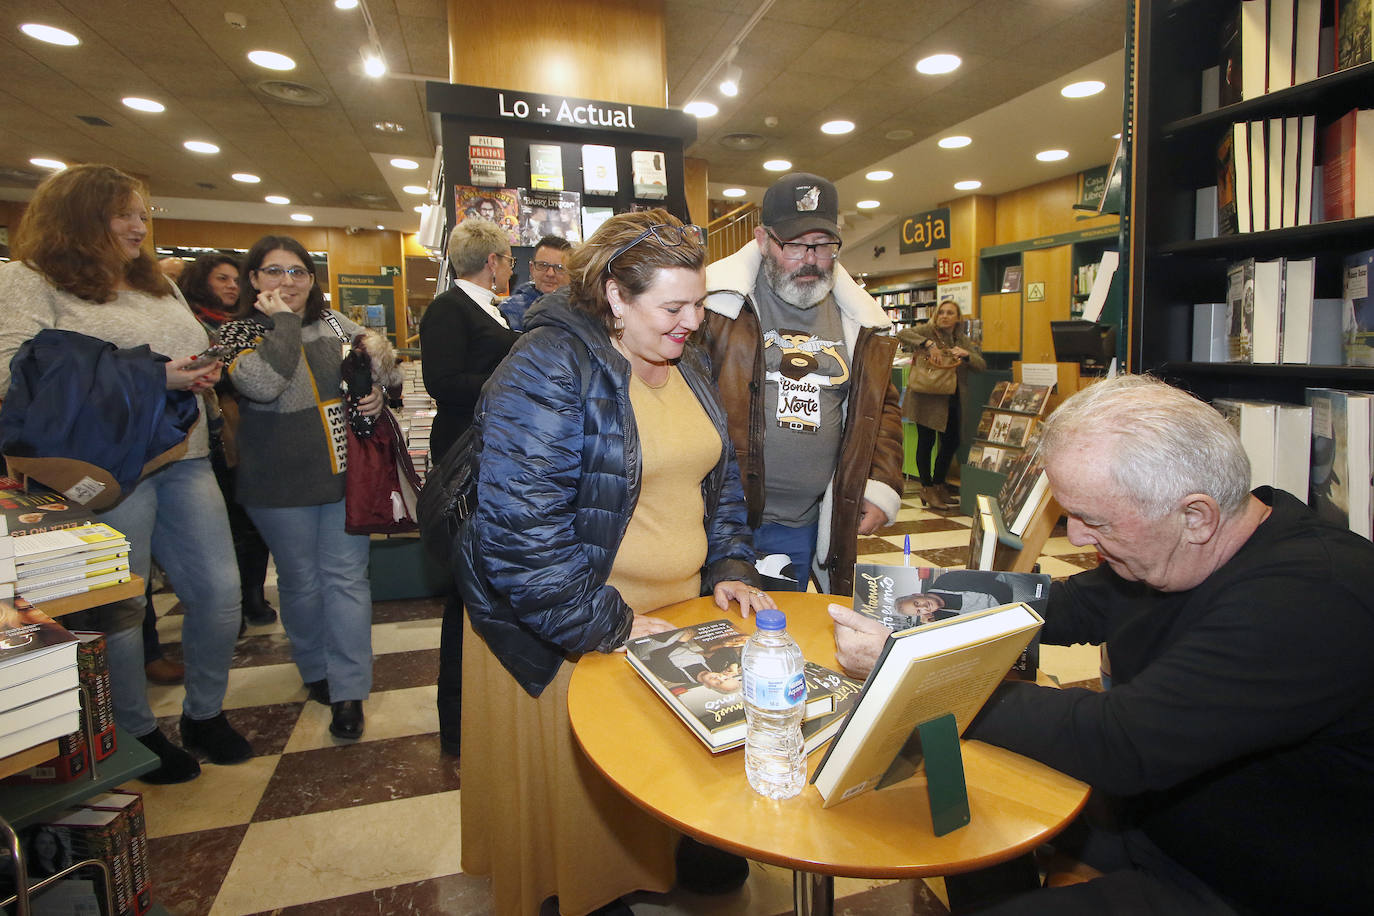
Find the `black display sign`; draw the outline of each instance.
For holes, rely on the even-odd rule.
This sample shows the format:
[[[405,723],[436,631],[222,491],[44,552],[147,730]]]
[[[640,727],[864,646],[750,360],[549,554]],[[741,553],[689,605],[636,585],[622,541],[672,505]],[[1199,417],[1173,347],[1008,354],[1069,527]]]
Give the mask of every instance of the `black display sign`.
[[[449,115],[570,128],[608,130],[648,136],[680,137],[685,147],[696,141],[696,118],[681,111],[555,95],[434,82],[426,83],[426,103],[429,111]]]

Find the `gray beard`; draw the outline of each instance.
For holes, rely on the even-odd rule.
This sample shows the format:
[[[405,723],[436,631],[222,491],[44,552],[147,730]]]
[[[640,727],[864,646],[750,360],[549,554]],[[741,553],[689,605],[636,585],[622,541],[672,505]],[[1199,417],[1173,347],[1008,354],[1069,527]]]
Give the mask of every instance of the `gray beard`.
[[[816,306],[830,294],[834,284],[834,267],[827,271],[817,267],[805,266],[790,274],[769,256],[762,259],[762,269],[769,286],[779,298],[795,308],[808,309]],[[821,276],[821,281],[806,284],[802,284],[793,279],[794,274],[804,274],[812,276]]]

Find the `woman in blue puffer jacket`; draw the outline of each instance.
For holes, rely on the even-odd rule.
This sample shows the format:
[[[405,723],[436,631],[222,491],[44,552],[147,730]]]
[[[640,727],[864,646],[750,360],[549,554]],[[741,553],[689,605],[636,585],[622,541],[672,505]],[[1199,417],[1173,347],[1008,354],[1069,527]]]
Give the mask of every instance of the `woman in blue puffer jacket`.
[[[527,317],[527,330],[489,380],[476,412],[483,445],[476,512],[461,534],[457,573],[475,638],[464,641],[462,736],[464,789],[461,813],[463,872],[490,875],[497,913],[535,913],[550,895],[565,916],[588,913],[633,890],[667,891],[673,884],[676,833],[632,805],[591,768],[574,746],[565,701],[573,664],[581,653],[613,651],[631,637],[673,629],[653,610],[708,593],[723,610],[736,600],[743,614],[775,604],[757,585],[739,474],[721,408],[700,351],[687,340],[702,318],[705,256],[701,230],[656,210],[612,217],[570,258],[571,287],[544,299]]]

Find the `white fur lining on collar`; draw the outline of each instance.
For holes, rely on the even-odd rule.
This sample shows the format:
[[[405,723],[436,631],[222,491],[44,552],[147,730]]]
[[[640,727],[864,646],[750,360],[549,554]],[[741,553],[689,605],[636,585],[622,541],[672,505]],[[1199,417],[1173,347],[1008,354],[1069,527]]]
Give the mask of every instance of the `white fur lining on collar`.
[[[751,295],[762,261],[762,254],[755,240],[750,240],[734,254],[707,266],[707,288],[706,307],[733,320],[739,316],[743,302],[741,296]],[[852,277],[842,265],[835,263],[834,298],[842,314],[861,326],[890,328],[890,319],[878,304]],[[740,295],[711,296],[711,291],[729,290]]]

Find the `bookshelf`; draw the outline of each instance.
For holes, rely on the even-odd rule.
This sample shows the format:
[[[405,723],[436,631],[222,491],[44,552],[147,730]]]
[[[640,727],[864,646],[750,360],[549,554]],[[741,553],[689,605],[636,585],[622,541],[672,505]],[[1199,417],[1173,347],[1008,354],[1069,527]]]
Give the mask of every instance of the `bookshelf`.
[[[887,313],[895,328],[911,327],[929,319],[937,299],[937,287],[935,281],[929,281],[873,287],[867,290]]]
[[[1374,217],[1193,240],[1194,192],[1216,183],[1216,148],[1233,122],[1310,114],[1316,115],[1318,131],[1351,108],[1366,106],[1374,95],[1374,62],[1338,71],[1302,84],[1206,112],[1200,112],[1201,71],[1218,64],[1222,21],[1234,8],[1235,0],[1193,0],[1184,3],[1136,3],[1138,44],[1134,75],[1135,107],[1131,245],[1129,258],[1130,356],[1133,371],[1149,371],[1204,398],[1235,396],[1302,402],[1304,388],[1312,384],[1374,390],[1374,368],[1200,363],[1190,362],[1192,304],[1224,300],[1226,266],[1243,258],[1317,258],[1316,296],[1341,296],[1340,262],[1345,255],[1370,247]]]

